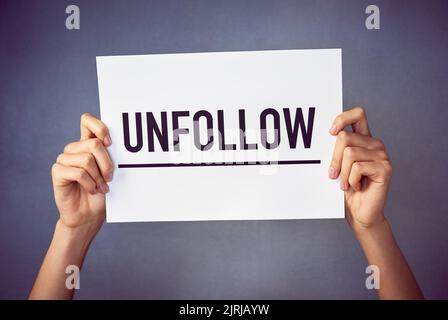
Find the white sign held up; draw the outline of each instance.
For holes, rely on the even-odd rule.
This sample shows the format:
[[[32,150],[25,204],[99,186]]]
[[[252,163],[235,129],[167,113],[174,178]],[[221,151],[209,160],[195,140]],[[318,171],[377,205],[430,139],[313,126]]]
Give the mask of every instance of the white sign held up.
[[[327,132],[333,120],[342,110],[342,77],[340,48],[315,50],[292,50],[123,56],[97,57],[97,64],[101,117],[109,129],[113,143],[109,149],[115,168],[114,177],[106,200],[107,222],[223,220],[344,218],[343,194],[335,181],[329,179],[327,173],[335,139]]]

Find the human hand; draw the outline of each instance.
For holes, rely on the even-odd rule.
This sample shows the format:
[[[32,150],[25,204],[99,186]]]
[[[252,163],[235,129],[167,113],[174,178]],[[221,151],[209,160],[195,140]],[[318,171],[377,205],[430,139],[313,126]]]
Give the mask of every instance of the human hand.
[[[345,192],[346,218],[352,228],[355,232],[381,224],[385,220],[384,213],[384,208],[392,171],[392,167],[382,141],[372,137],[369,128],[364,108],[358,107],[342,113],[336,117],[330,130],[330,134],[337,136],[333,156],[329,170],[329,176],[333,179],[340,178],[340,187]],[[343,131],[350,124],[353,132]]]
[[[112,180],[113,172],[113,164],[106,148],[112,143],[108,130],[104,123],[89,113],[81,115],[81,136],[80,140],[66,145],[63,153],[58,156],[56,162],[52,167],[52,176],[55,201],[60,214],[60,223],[64,226],[72,229],[82,227],[93,228],[95,234],[100,229],[105,217],[105,195],[109,190],[107,183]]]

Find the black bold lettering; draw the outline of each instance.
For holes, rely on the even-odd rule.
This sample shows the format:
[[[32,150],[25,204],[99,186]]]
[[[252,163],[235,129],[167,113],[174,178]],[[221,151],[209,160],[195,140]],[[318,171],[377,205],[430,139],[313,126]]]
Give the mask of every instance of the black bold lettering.
[[[225,136],[224,115],[223,110],[219,110],[217,111],[218,117],[218,121],[219,141],[219,146],[220,150],[236,150],[236,144],[226,144],[225,140]]]
[[[290,148],[296,148],[299,128],[301,132],[303,142],[305,148],[310,148],[311,144],[313,128],[315,113],[315,107],[310,107],[308,113],[308,119],[306,128],[305,123],[302,111],[302,108],[296,108],[296,113],[294,123],[292,126],[290,112],[288,108],[283,109],[288,137]]]
[[[178,151],[180,150],[179,143],[179,135],[182,134],[188,134],[190,129],[186,128],[179,128],[179,117],[188,117],[190,112],[186,111],[174,111],[172,113],[173,133],[173,137],[174,151]]]
[[[152,112],[146,112],[147,122],[147,128],[148,144],[148,148],[149,152],[154,152],[154,133],[155,133],[162,149],[164,152],[168,151],[168,139],[167,116],[167,112],[161,112],[161,130],[156,121]]]
[[[279,114],[275,109],[269,108],[264,110],[263,110],[260,116],[261,141],[262,144],[265,148],[270,149],[274,149],[278,147],[281,140],[280,131],[280,118]],[[272,115],[274,122],[274,140],[271,144],[267,140],[267,123],[266,119],[268,115]]]
[[[126,149],[130,152],[135,153],[141,150],[141,149],[143,145],[142,132],[142,123],[141,114],[142,113],[138,112],[135,114],[136,126],[136,138],[137,142],[135,146],[131,146],[130,142],[129,121],[128,113],[124,113],[123,112],[122,117],[124,136],[124,144]]]
[[[239,120],[240,140],[240,147],[244,150],[253,150],[257,149],[257,144],[255,143],[249,143],[248,145],[246,138],[246,132],[245,134],[246,129],[245,116],[245,110],[240,108],[239,113]]]
[[[199,110],[201,111],[196,112],[193,117],[194,135],[194,141],[195,145],[199,150],[204,151],[208,150],[212,147],[214,142],[213,131],[213,120],[212,116],[209,112],[204,110]],[[199,121],[200,117],[204,117],[206,118],[207,128],[207,142],[205,145],[201,144],[200,139]]]

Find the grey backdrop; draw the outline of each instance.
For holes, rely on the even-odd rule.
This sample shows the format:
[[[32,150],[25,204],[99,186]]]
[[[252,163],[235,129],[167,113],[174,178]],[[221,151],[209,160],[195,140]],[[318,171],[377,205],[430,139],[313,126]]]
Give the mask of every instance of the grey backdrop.
[[[50,166],[65,144],[78,138],[79,116],[86,111],[99,115],[95,55],[308,48],[343,48],[344,107],[361,104],[366,107],[373,133],[386,142],[395,170],[386,211],[399,242],[427,298],[448,298],[448,208],[446,182],[448,177],[447,109],[448,1],[313,1],[10,1],[0,0],[0,129],[1,134],[0,235],[0,298],[26,298],[51,238],[57,215],[52,193]],[[375,294],[364,287],[366,261],[346,222],[342,220],[311,221],[182,222],[178,223],[136,223],[105,225],[90,250],[83,270],[78,298],[364,298],[375,298]],[[381,31],[367,31],[364,25],[366,5],[376,3],[381,9]],[[65,6],[76,3],[81,8],[81,31],[68,31],[65,27]]]

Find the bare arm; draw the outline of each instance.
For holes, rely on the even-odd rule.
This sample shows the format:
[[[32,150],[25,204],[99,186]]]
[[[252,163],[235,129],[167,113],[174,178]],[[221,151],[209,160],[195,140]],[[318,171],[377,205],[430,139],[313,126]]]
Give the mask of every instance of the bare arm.
[[[393,236],[391,228],[384,214],[384,207],[392,172],[392,167],[384,145],[381,141],[372,137],[364,110],[358,107],[341,114],[336,118],[330,130],[331,134],[337,136],[337,140],[329,172],[330,178],[335,179],[339,177],[341,190],[345,192],[346,218],[350,226],[359,242],[370,265],[376,265],[380,271],[380,281],[379,298],[384,299],[423,299],[423,295],[406,260]],[[343,131],[346,126],[351,126],[353,132]]]
[[[382,299],[424,299],[423,295],[404,256],[401,251],[393,236],[391,228],[387,220],[383,220],[382,222],[369,228],[357,227],[353,228],[356,236],[365,254],[369,264],[378,266],[380,273],[380,282],[379,297]]]
[[[59,211],[60,217],[55,227],[54,235],[29,297],[31,299],[72,299],[75,290],[66,287],[66,280],[69,275],[66,271],[67,266],[73,265],[81,269],[85,257],[90,244],[101,227],[105,217],[105,195],[109,190],[107,183],[112,180],[113,165],[106,148],[111,142],[106,126],[99,120],[89,114],[81,116],[81,139],[66,146],[63,153],[59,155],[52,169],[52,175],[55,200]]]
[[[66,280],[69,275],[66,271],[67,266],[73,265],[81,269],[85,257],[87,253],[88,248],[96,233],[95,228],[89,229],[90,228],[74,229],[68,228],[59,221],[56,225],[52,241],[46,255],[29,297],[29,299],[73,299],[74,289],[70,289],[66,287]]]

